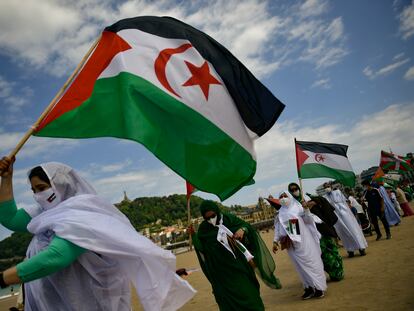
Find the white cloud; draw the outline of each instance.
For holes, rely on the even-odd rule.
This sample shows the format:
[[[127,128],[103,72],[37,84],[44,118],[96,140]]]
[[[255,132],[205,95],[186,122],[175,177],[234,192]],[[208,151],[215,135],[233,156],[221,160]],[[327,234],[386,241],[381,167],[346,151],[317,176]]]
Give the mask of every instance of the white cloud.
[[[101,164],[93,163],[89,166],[91,166],[90,173],[112,173],[116,172],[121,171],[127,168],[132,164],[132,160],[128,159],[124,160],[125,161],[109,164]],[[136,144],[136,142],[133,143]]]
[[[400,31],[402,35],[403,39],[407,40],[408,39],[412,36],[414,35],[414,6],[412,2],[411,4],[405,7],[402,12],[399,16],[400,24]]]
[[[126,172],[116,174],[110,177],[99,177],[95,176],[95,179],[92,179],[92,183],[100,195],[115,203],[121,201],[123,197],[123,191],[126,191],[129,198],[133,198],[145,196],[162,196],[177,193],[185,193],[185,181],[169,169],[165,167],[157,169],[149,170],[137,170],[135,171],[130,169]]]
[[[318,88],[327,89],[331,88],[330,79],[328,78],[324,79],[321,79],[316,81],[312,84],[311,88]]]
[[[406,80],[414,80],[414,66],[412,68],[411,66],[405,74],[404,77]]]
[[[403,56],[406,54],[403,52],[401,53],[400,53],[394,56],[393,59],[393,60],[397,60],[403,58]]]
[[[411,60],[407,58],[400,61],[395,62],[385,66],[375,71],[368,66],[364,68],[363,73],[370,79],[374,79],[378,77],[387,75],[391,73]]]
[[[289,30],[289,40],[295,39],[302,43],[300,46],[301,52],[299,59],[303,61],[308,62],[315,65],[317,69],[323,69],[336,64],[342,60],[349,52],[345,45],[346,36],[345,35],[343,22],[341,17],[338,17],[331,21],[320,18],[318,19],[299,21],[292,19],[292,24]]]
[[[320,15],[326,12],[328,8],[328,4],[327,1],[311,0],[307,0],[299,7],[300,15],[303,17],[307,17],[311,16]]]
[[[6,125],[10,125],[18,123],[22,124],[27,121],[27,117],[23,116],[22,109],[29,104],[29,100],[33,95],[33,90],[29,87],[21,87],[18,83],[6,80],[3,76],[0,75],[0,108],[3,112],[0,117],[1,124]]]
[[[280,191],[285,190],[289,182],[297,181],[294,141],[295,136],[298,140],[345,144],[349,146],[348,155],[355,172],[359,173],[363,170],[379,163],[381,149],[386,150],[390,148],[398,154],[404,154],[413,151],[414,138],[411,134],[414,130],[412,119],[414,112],[414,102],[402,105],[391,105],[384,110],[363,116],[353,124],[327,124],[322,126],[306,125],[302,122],[292,121],[279,122],[267,133],[257,141],[256,148],[258,159],[258,166],[255,178],[257,185],[243,188],[238,194],[227,200],[228,204],[255,202],[258,196],[266,197],[270,194],[276,194]],[[324,179],[304,179],[306,191],[313,192],[316,186],[322,183]]]
[[[264,76],[279,69],[283,65],[290,65],[298,60],[311,63],[318,69],[331,66],[341,61],[346,54],[344,28],[341,18],[330,19],[322,16],[328,9],[327,0],[309,0],[300,5],[294,4],[276,11],[278,15],[271,15],[269,7],[272,1],[249,0],[243,1],[232,0],[198,1],[187,3],[168,1],[131,0],[119,2],[113,1],[84,0],[80,1],[58,0],[47,0],[41,1],[27,0],[23,3],[16,1],[0,2],[0,47],[3,53],[8,55],[22,66],[29,65],[57,76],[68,75],[80,60],[99,33],[103,28],[120,19],[142,15],[173,16],[201,29],[219,41],[246,64],[255,75]]]
[[[13,87],[13,83],[10,82],[5,79],[4,77],[0,75],[0,98],[3,98],[8,97],[11,95]]]
[[[49,158],[55,154],[61,154],[78,145],[79,141],[78,140],[50,138],[45,138],[32,136],[19,152],[17,157],[22,158],[29,158],[34,156],[38,156],[42,158]],[[24,135],[26,133],[20,132],[2,132],[0,128],[0,154],[4,155],[10,153],[17,145],[17,144]]]

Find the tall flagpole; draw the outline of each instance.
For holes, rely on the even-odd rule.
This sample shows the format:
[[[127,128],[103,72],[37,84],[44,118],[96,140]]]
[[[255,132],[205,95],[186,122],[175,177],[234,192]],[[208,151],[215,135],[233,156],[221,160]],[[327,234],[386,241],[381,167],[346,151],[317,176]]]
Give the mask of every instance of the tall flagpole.
[[[190,202],[191,196],[194,190],[194,188],[187,180],[186,182],[186,190],[187,208],[187,217],[188,223],[187,222],[188,229],[191,225],[191,215]],[[192,248],[192,238],[190,233],[189,235],[189,249],[191,252]]]
[[[188,228],[191,224],[191,216],[190,203],[191,193],[189,196],[187,193],[187,208],[188,224]],[[190,233],[189,235],[189,249],[191,252],[192,248],[192,237]]]
[[[295,153],[296,157],[297,170],[299,183],[302,199],[303,200],[305,200],[304,192],[303,188],[302,179],[300,176],[299,167],[298,159],[297,146],[296,138],[294,138]]]
[[[55,105],[57,101],[62,95],[73,81],[79,72],[83,67],[85,63],[97,45],[101,37],[101,34],[95,41],[71,75],[46,108],[41,115],[37,120],[29,129],[22,138],[13,150],[8,156],[10,159],[16,155],[27,141],[30,137],[36,130],[39,125],[42,121],[48,114]],[[1,170],[0,173],[1,176]]]

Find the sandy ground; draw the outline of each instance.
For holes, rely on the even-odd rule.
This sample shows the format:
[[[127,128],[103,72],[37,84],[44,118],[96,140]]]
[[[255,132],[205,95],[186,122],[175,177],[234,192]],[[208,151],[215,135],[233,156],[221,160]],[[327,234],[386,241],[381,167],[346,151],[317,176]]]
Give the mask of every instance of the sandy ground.
[[[392,239],[375,241],[375,234],[371,237],[367,237],[369,245],[366,257],[356,256],[350,259],[346,257],[346,252],[343,248],[339,249],[344,258],[345,274],[345,279],[339,282],[328,282],[328,290],[325,298],[302,301],[300,297],[303,291],[299,278],[285,251],[278,252],[274,257],[277,265],[276,273],[283,285],[282,290],[271,290],[261,283],[261,294],[267,310],[276,310],[280,311],[287,310],[375,310],[414,310],[414,217],[403,218],[401,226],[391,227]],[[209,283],[201,271],[190,274],[187,279],[198,292],[193,299],[184,306],[180,311],[191,311],[218,310]],[[189,252],[177,256],[177,267],[194,268],[200,267],[194,252]],[[14,303],[15,297],[0,301],[0,311],[5,311]],[[262,235],[266,243],[270,247],[274,231],[270,230]],[[133,311],[142,310],[137,298],[133,296]],[[383,232],[382,225],[380,227]]]
[[[283,288],[279,290],[271,290],[261,283],[261,295],[267,310],[276,310],[280,311],[287,310],[376,310],[414,310],[414,217],[403,218],[401,225],[391,228],[392,240],[383,239],[379,241],[375,241],[376,234],[367,237],[368,242],[367,255],[361,258],[358,253],[354,258],[348,258],[345,250],[341,247],[340,251],[344,259],[345,279],[339,282],[328,282],[328,289],[325,298],[303,301],[299,298],[303,292],[302,285],[296,272],[285,251],[278,252],[274,257],[277,267],[276,273],[282,283]],[[192,273],[187,279],[198,292],[193,299],[184,306],[180,311],[191,311],[218,310],[212,292],[210,284],[201,271]],[[199,267],[195,252],[190,252],[177,256],[177,267],[184,267],[188,268]],[[273,230],[267,232],[262,235],[269,248],[272,242]],[[135,310],[142,310],[135,297],[133,301]],[[381,224],[379,229],[385,234]]]

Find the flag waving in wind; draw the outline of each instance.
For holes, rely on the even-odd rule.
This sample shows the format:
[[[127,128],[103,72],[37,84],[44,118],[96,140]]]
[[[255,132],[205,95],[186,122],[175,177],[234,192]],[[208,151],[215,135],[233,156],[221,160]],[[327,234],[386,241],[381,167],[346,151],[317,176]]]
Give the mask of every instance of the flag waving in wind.
[[[344,145],[317,142],[295,141],[296,157],[298,174],[301,179],[323,177],[333,178],[341,182],[345,185],[353,187],[355,184],[355,175],[347,156],[347,152],[348,146]]]
[[[395,155],[392,153],[384,152],[386,151],[381,151],[380,168],[385,172],[392,171],[396,171],[400,173],[409,171],[413,169],[408,161],[406,160],[401,156]]]
[[[70,86],[35,131],[35,136],[78,138],[102,137],[106,136],[130,139],[142,144],[164,163],[200,190],[217,194],[223,201],[253,179],[256,169],[256,160],[254,148],[254,139],[266,133],[273,125],[285,106],[226,49],[212,38],[194,28],[175,19],[166,17],[138,17],[120,21],[105,29],[97,46]]]

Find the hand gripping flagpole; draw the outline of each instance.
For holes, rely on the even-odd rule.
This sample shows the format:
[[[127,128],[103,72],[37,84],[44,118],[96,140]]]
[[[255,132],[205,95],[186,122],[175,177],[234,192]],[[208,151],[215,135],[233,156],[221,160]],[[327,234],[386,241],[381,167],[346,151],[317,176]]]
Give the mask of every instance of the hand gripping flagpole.
[[[32,125],[9,155],[8,158],[13,158],[20,150],[30,137],[36,130],[39,125],[42,121],[48,114],[55,105],[58,99],[60,99],[62,95],[73,81],[79,72],[83,67],[85,63],[97,45],[101,37],[101,34],[95,41],[71,75],[62,87],[43,112],[36,122]],[[2,173],[0,170],[0,175]]]

